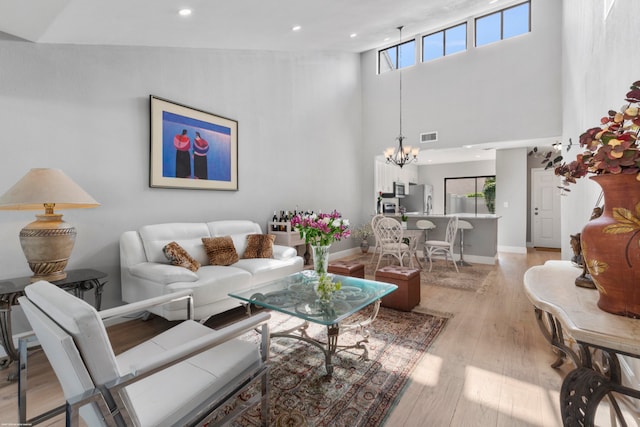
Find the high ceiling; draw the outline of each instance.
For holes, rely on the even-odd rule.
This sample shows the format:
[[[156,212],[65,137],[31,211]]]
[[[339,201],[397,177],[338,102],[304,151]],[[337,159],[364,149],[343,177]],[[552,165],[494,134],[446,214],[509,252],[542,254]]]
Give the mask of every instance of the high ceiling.
[[[392,44],[398,41],[398,26],[403,25],[403,39],[458,23],[469,18],[507,7],[522,0],[224,0],[0,0],[0,33],[5,33],[35,43],[170,47],[291,51],[332,51],[358,53]],[[428,164],[481,160],[495,159],[495,146],[487,145],[463,149],[421,150],[419,164]],[[192,9],[191,15],[184,17],[177,12],[184,8]],[[523,146],[531,141],[516,141],[513,146]],[[546,145],[547,141],[535,141],[541,145]],[[293,26],[300,26],[299,31],[293,31]],[[500,148],[508,148],[503,142]]]
[[[398,41],[397,26],[404,25],[403,35],[408,36],[443,27],[477,15],[513,4],[513,0],[225,0],[0,0],[0,31],[33,42],[102,45],[120,45],[293,51],[298,50],[362,52]],[[182,8],[192,8],[192,14],[183,18],[177,13]],[[299,31],[292,31],[293,26],[301,26]]]

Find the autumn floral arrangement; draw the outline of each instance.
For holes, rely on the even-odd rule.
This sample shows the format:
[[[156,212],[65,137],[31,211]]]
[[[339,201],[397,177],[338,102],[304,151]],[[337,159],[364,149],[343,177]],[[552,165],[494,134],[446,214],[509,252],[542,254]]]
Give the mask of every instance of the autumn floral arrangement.
[[[330,213],[308,214],[299,214],[292,217],[291,222],[291,226],[300,233],[300,237],[304,239],[306,243],[316,246],[327,246],[335,241],[339,241],[350,236],[351,232],[349,228],[349,220],[343,218],[337,210]]]
[[[605,174],[635,174],[638,181],[640,181],[640,148],[638,140],[640,129],[640,81],[636,81],[631,85],[630,90],[626,95],[626,104],[618,111],[611,110],[601,120],[601,125],[587,130],[580,136],[579,145],[586,150],[577,155],[575,160],[568,164],[564,163],[555,168],[555,174],[563,177],[565,185],[575,183],[577,179],[585,176],[589,173],[598,175]]]

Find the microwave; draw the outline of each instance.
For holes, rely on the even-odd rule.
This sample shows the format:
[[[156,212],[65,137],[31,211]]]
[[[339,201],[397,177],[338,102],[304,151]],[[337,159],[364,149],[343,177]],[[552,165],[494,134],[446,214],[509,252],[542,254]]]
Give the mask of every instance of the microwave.
[[[406,193],[406,189],[405,184],[401,183],[394,182],[393,187],[393,189],[394,197],[399,198],[405,197]]]

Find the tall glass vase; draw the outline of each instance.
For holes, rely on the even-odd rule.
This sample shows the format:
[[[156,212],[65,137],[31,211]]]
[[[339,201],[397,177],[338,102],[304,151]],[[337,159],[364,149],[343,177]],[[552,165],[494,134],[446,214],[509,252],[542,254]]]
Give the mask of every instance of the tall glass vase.
[[[329,253],[330,245],[323,246],[319,245],[311,245],[313,255],[314,265],[314,270],[318,278],[319,277],[327,274],[328,265],[329,257]]]

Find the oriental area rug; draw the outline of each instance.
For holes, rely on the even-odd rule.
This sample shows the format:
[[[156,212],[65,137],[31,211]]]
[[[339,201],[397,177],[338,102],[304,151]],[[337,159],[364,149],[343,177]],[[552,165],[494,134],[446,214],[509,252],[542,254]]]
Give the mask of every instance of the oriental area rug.
[[[434,260],[431,273],[428,271],[429,265],[421,259],[424,268],[421,272],[421,284],[426,285],[444,287],[473,292],[482,293],[494,282],[497,269],[495,265],[479,264],[475,263],[469,266],[461,266],[458,273],[450,261],[446,262],[442,259]],[[372,252],[360,255],[352,259],[365,264],[365,277],[368,279],[374,279],[376,265],[378,261],[378,254],[372,259]],[[393,263],[397,265],[398,261],[389,256],[385,256],[380,263],[380,268]]]
[[[331,376],[326,374],[324,354],[316,347],[298,340],[287,338],[275,338],[271,339],[270,398],[271,426],[380,426],[402,393],[413,369],[446,325],[446,318],[415,312],[402,312],[382,307],[377,317],[369,329],[370,335],[367,342],[368,358],[363,361],[361,349],[339,349],[333,359],[334,370]],[[232,426],[259,426],[261,421],[257,405],[234,422]],[[273,331],[286,328],[300,319],[292,319],[273,311],[270,326]],[[353,330],[339,334],[338,345],[352,345],[363,338]],[[326,337],[326,327],[312,323],[307,331],[310,336],[325,341]],[[361,315],[351,316],[344,324],[354,323],[364,319],[368,313],[366,308]],[[242,337],[253,340],[257,339],[255,335]],[[249,393],[240,397],[244,400],[250,397]]]

